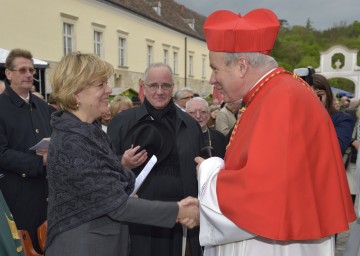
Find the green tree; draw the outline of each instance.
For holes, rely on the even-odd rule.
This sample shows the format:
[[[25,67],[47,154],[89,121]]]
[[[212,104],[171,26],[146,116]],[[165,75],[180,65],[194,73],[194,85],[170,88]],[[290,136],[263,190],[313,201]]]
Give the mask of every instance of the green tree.
[[[360,49],[360,21],[355,21],[352,25],[347,25],[346,22],[342,22],[329,29],[322,31],[315,30],[312,25],[312,21],[308,18],[305,26],[296,26],[290,27],[286,20],[280,20],[281,26],[277,40],[271,54],[279,63],[282,66],[289,70],[293,70],[294,68],[310,66],[319,67],[320,61],[320,52],[328,50],[331,47],[338,44],[343,45],[350,49]],[[357,55],[357,65],[360,65],[360,54]],[[333,58],[332,65],[336,62],[336,58]]]

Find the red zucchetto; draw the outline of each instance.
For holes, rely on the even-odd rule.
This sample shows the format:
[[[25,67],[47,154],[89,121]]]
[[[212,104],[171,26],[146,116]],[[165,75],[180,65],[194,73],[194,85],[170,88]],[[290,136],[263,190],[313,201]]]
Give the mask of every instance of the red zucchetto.
[[[278,18],[271,10],[265,9],[255,9],[243,16],[226,10],[217,11],[211,14],[207,19],[204,25],[204,30],[207,44],[210,51],[221,52],[260,52],[265,54],[269,54],[274,45],[280,26]]]

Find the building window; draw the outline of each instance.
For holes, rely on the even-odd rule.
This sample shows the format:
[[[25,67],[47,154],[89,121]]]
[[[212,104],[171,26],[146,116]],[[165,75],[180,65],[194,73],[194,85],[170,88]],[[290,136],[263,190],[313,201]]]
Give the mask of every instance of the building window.
[[[61,11],[60,16],[62,20],[62,24],[63,28],[62,27],[63,35],[62,33],[63,41],[63,54],[66,55],[76,50],[76,37],[75,28],[78,17],[71,15],[67,13],[62,13]]]
[[[127,43],[125,38],[119,37],[119,66],[127,66],[127,57],[126,59],[127,51]]]
[[[98,31],[94,31],[94,53],[101,57],[102,57],[102,53],[103,43],[102,41],[103,33]]]
[[[189,76],[193,76],[192,77],[194,76],[194,70],[193,59],[194,59],[192,55],[189,55]]]
[[[204,55],[202,58],[202,78],[205,79],[206,77],[206,58]]]
[[[74,32],[73,26],[72,24],[64,23],[63,24],[63,32],[64,50],[64,55],[66,55],[72,52],[73,52],[73,30]]]
[[[173,52],[173,72],[174,74],[178,74],[178,52]]]
[[[151,45],[147,45],[147,67],[149,67],[153,62],[153,46]]]
[[[164,49],[164,58],[163,62],[166,64],[169,64],[169,53],[168,49]]]

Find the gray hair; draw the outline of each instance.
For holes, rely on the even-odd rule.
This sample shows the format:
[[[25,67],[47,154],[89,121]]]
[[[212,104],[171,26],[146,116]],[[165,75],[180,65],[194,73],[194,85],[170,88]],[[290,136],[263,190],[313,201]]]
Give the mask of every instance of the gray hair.
[[[257,68],[277,68],[278,64],[274,58],[268,55],[263,54],[258,52],[254,52],[236,53],[230,53],[226,52],[225,54],[224,52],[224,62],[226,66],[232,65],[233,64],[242,57],[248,60],[249,63],[252,67]]]
[[[201,102],[205,107],[206,105],[206,111],[209,112],[210,112],[210,108],[208,102],[204,99],[201,97],[195,97],[186,102],[186,112],[188,109],[189,105],[193,102]]]
[[[177,100],[181,98],[183,93],[186,92],[194,93],[192,92],[194,91],[190,88],[188,87],[184,87],[180,89],[175,92],[174,96],[175,100]]]
[[[154,68],[158,68],[162,67],[167,68],[171,76],[171,83],[174,84],[174,79],[172,70],[170,66],[164,63],[154,63],[152,64],[145,70],[143,78],[144,82],[148,81],[147,80],[148,74],[150,70]]]

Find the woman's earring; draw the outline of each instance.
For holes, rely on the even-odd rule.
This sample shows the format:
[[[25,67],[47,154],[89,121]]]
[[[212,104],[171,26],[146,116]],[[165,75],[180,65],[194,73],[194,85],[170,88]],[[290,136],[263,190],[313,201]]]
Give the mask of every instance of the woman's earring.
[[[77,103],[76,106],[77,110],[79,108],[80,104],[81,103]]]

